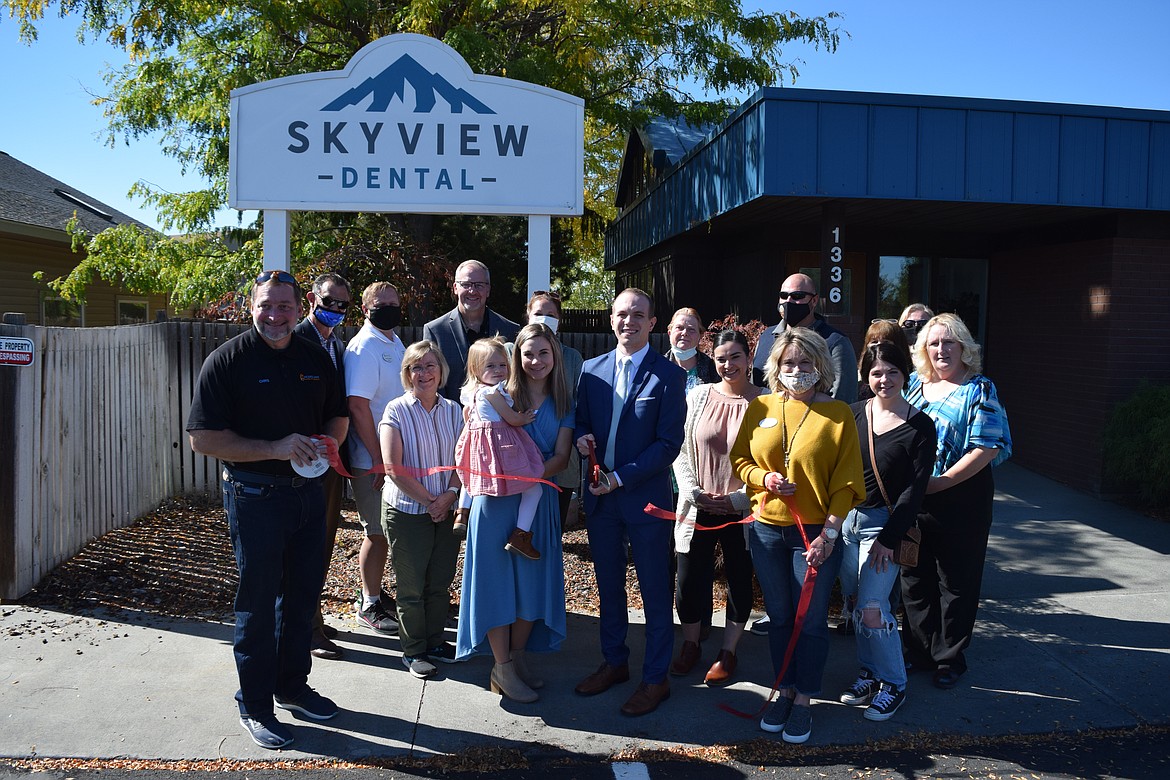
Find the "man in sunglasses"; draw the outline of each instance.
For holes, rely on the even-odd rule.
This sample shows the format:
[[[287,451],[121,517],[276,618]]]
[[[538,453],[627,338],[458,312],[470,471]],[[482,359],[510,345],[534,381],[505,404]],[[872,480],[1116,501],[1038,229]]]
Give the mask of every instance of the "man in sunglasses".
[[[338,713],[337,705],[308,686],[313,619],[325,574],[325,498],[318,467],[323,443],[344,441],[348,427],[346,404],[327,352],[293,333],[302,307],[296,279],[285,271],[266,271],[257,276],[250,291],[253,327],[217,348],[203,363],[186,426],[193,451],[223,461],[223,496],[239,577],[235,603],[234,651],[240,687],[236,695],[241,725],[258,746],[280,750],[293,742],[292,732],[274,716],[274,705],[314,720],[328,720]]]
[[[761,387],[765,386],[764,367],[776,337],[790,327],[804,327],[815,331],[827,341],[837,376],[830,393],[835,399],[850,403],[857,401],[857,358],[853,346],[847,337],[831,326],[815,310],[819,300],[814,282],[808,275],[797,273],[786,278],[780,287],[778,308],[783,318],[778,325],[762,332],[756,346],[753,362],[753,383]]]
[[[466,359],[470,345],[478,339],[498,335],[510,342],[514,340],[520,329],[518,324],[487,308],[487,302],[491,288],[489,268],[479,260],[466,260],[457,267],[452,288],[457,304],[454,309],[424,325],[423,338],[437,344],[449,366],[448,380],[440,391],[443,396],[458,403],[460,391],[466,377]]]
[[[339,274],[327,273],[317,277],[307,295],[309,313],[294,329],[295,334],[322,348],[329,357],[335,371],[335,377],[344,395],[345,389],[344,358],[345,345],[333,331],[341,325],[351,304],[352,294],[349,282]],[[327,570],[332,556],[341,515],[341,507],[344,490],[344,478],[331,468],[321,479],[326,501],[326,535],[324,557]],[[331,660],[340,659],[343,655],[343,649],[331,640],[337,635],[337,630],[325,624],[319,603],[315,616],[311,652],[314,657]],[[347,448],[341,447],[342,464],[348,468]]]

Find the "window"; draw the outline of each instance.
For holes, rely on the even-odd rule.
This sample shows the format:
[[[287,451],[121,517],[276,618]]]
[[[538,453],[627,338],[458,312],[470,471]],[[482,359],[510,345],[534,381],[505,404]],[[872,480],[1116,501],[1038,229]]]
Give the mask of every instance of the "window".
[[[128,298],[118,297],[117,302],[117,325],[142,324],[148,323],[148,300],[144,298]]]
[[[882,318],[897,318],[909,303],[924,303],[937,313],[952,312],[959,315],[979,342],[983,343],[985,333],[988,268],[987,259],[964,258],[901,256],[882,256],[879,260],[879,278],[875,316]]]
[[[57,296],[43,295],[41,302],[41,322],[43,326],[66,327],[80,327],[84,326],[85,305],[67,301]]]

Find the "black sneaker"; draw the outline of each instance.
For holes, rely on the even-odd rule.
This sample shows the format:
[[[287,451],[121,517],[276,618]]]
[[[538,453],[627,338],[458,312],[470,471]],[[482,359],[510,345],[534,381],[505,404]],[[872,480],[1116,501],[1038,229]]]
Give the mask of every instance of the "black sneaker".
[[[889,683],[881,682],[880,687],[864,714],[865,718],[872,721],[885,721],[892,717],[905,700],[906,696],[904,687],[900,689]]]
[[[294,699],[274,696],[276,706],[286,710],[293,711],[312,719],[321,721],[330,719],[336,716],[339,710],[334,702],[318,693],[311,688],[306,687],[305,691]]]
[[[370,629],[379,634],[396,637],[399,633],[399,623],[385,610],[380,600],[374,602],[369,609],[358,608],[356,615],[357,623]]]
[[[770,620],[767,615],[753,622],[748,630],[754,635],[767,636],[770,629]]]
[[[440,645],[427,650],[426,655],[433,661],[437,661],[449,664],[458,663],[456,647],[448,641]]]
[[[867,670],[862,668],[857,679],[839,698],[840,702],[849,705],[866,705],[870,703],[878,692],[880,682]]]
[[[246,715],[241,715],[240,724],[259,747],[273,750],[281,749],[292,744],[294,740],[291,732],[272,715],[253,717]]]

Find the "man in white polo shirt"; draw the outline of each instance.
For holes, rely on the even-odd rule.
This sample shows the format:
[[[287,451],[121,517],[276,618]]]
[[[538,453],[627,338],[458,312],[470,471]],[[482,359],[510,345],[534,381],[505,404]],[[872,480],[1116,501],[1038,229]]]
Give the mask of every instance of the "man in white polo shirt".
[[[382,463],[376,426],[389,402],[404,393],[400,375],[405,346],[394,331],[401,318],[400,298],[395,287],[387,282],[375,282],[363,290],[361,308],[366,319],[362,328],[346,347],[347,397],[353,435],[349,439],[353,490],[365,536],[359,555],[359,566],[362,592],[356,618],[358,623],[380,634],[393,636],[399,632],[390,605],[381,603],[382,581],[388,559],[388,544],[381,526],[381,494],[385,476],[380,469],[370,473],[374,466]]]

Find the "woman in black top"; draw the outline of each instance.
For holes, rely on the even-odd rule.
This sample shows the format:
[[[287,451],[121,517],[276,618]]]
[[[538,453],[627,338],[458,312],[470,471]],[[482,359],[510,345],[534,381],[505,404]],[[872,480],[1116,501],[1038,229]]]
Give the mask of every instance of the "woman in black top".
[[[937,442],[933,420],[910,405],[902,395],[910,372],[905,350],[887,341],[868,346],[861,361],[861,373],[874,397],[852,405],[859,432],[865,477],[866,497],[846,518],[841,535],[845,551],[839,576],[846,599],[855,605],[853,614],[860,670],[857,680],[839,699],[847,705],[868,705],[864,717],[880,722],[891,717],[905,700],[906,674],[896,620],[891,610],[890,595],[900,569],[892,560],[893,552],[915,521],[933,467]]]

